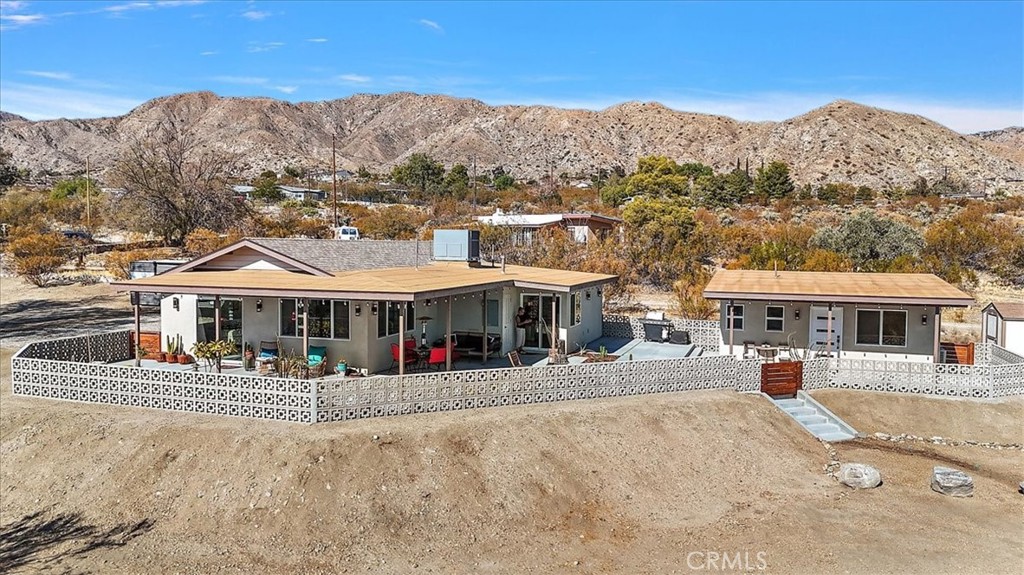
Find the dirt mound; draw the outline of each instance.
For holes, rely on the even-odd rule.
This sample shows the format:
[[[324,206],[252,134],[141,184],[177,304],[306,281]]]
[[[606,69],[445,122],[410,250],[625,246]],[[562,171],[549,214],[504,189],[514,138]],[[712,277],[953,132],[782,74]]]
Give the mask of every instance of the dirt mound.
[[[685,572],[707,560],[707,551],[736,554],[755,567],[761,551],[770,572],[832,572],[853,568],[873,572],[1004,572],[1021,561],[1020,498],[996,478],[977,477],[978,495],[969,501],[950,501],[930,492],[926,483],[892,481],[888,462],[881,467],[887,487],[874,493],[847,492],[822,474],[827,455],[821,445],[761,397],[730,392],[698,392],[401,417],[314,426],[280,424],[11,397],[6,375],[0,415],[0,492],[3,496],[0,533],[23,521],[21,533],[41,531],[44,519],[57,520],[48,537],[19,538],[18,555],[0,545],[0,554],[38,567],[40,559],[53,558],[53,568],[102,572],[263,573],[413,572]],[[1021,455],[960,450],[963,458],[1000,457],[1000,466],[1021,466]],[[950,513],[967,517],[958,533],[938,528]],[[927,458],[899,454],[924,467]]]

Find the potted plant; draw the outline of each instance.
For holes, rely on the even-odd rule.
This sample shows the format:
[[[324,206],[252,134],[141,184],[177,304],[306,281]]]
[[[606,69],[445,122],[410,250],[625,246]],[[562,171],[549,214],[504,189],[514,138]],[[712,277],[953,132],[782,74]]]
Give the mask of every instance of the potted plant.
[[[155,361],[160,362],[162,363],[167,361],[166,357],[167,353],[161,350],[159,350],[154,353],[153,357],[154,357]]]
[[[167,347],[166,359],[168,363],[179,363],[180,355],[184,353],[181,337],[180,335],[170,336],[172,335],[166,335]]]
[[[205,342],[197,342],[193,345],[192,350],[193,354],[198,358],[203,359],[206,363],[209,372],[214,366],[219,374],[221,370],[221,360],[224,355],[229,355],[237,351],[235,343],[230,340],[216,340]]]
[[[346,375],[348,367],[347,360],[343,358],[339,358],[336,364],[336,373],[342,375]]]

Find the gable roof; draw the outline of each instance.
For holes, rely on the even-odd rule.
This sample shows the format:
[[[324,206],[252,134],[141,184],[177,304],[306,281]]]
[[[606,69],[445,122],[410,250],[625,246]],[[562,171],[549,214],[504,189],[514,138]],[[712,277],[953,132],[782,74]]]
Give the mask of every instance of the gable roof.
[[[243,249],[248,248],[309,274],[320,276],[330,276],[332,272],[423,265],[430,262],[432,245],[428,242],[376,240],[352,240],[348,241],[313,239],[279,238],[246,238],[237,242],[191,261],[166,273],[185,272],[208,265],[218,259]]]
[[[758,270],[719,270],[709,282],[704,291],[704,298],[722,300],[737,299],[761,301],[793,301],[831,303],[864,303],[949,306],[957,307],[968,306],[974,302],[974,298],[932,274],[829,272],[766,271]]]
[[[1002,302],[993,302],[986,306],[983,311],[993,309],[1003,320],[1017,321],[1019,320],[1024,321],[1024,303]]]

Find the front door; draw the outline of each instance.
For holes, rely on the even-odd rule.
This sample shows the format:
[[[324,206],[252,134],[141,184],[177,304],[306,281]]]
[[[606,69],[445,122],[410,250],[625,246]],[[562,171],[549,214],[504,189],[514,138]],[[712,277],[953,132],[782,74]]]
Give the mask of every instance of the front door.
[[[809,348],[818,351],[824,352],[828,347],[829,334],[831,338],[832,348],[836,354],[841,348],[841,341],[843,330],[843,307],[833,307],[832,314],[832,328],[830,334],[828,328],[828,308],[824,306],[812,306],[810,310],[811,315],[809,339]]]
[[[521,305],[533,322],[526,328],[525,347],[536,351],[549,349],[551,345],[550,332],[552,325],[552,299],[556,296],[541,294],[521,294]],[[557,307],[560,302],[555,302]]]

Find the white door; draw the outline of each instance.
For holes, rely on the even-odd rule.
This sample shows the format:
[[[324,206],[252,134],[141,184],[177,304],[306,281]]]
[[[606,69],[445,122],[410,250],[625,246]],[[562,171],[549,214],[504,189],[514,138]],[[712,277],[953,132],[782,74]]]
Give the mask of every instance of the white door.
[[[809,339],[809,347],[816,350],[825,351],[828,345],[829,332],[828,327],[828,307],[812,306],[810,310],[811,315]],[[836,351],[841,349],[841,341],[843,330],[843,307],[833,307],[832,314],[832,328],[831,333],[832,349]]]

